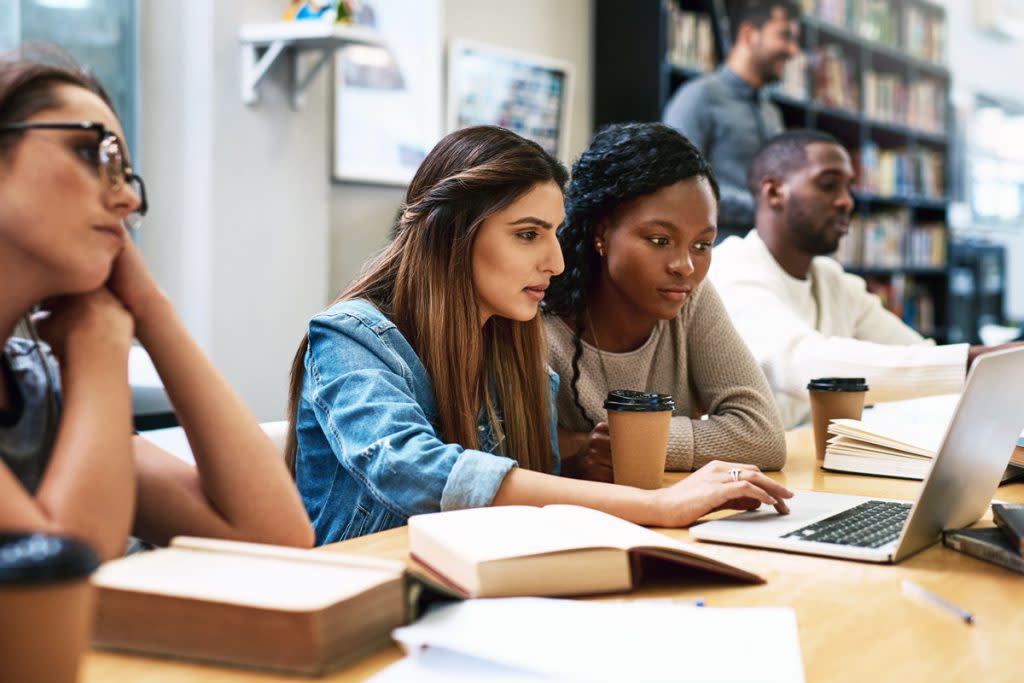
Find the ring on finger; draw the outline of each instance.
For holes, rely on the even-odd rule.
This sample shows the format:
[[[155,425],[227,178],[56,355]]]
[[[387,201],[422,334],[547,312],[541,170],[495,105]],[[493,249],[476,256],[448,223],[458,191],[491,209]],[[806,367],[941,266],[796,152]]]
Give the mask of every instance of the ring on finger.
[[[728,473],[732,481],[736,482],[740,481],[740,474],[742,470],[739,468],[733,468],[728,471]]]

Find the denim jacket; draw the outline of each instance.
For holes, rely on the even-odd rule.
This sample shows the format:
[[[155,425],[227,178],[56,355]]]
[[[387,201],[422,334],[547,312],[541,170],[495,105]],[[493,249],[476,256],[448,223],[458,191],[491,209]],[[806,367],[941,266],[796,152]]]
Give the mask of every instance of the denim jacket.
[[[517,464],[513,459],[492,453],[495,447],[485,420],[481,420],[481,451],[443,442],[439,435],[439,421],[434,389],[423,363],[391,320],[365,299],[343,301],[311,319],[302,391],[296,418],[297,441],[296,482],[316,533],[317,545],[360,536],[405,524],[409,515],[490,505],[508,471]],[[549,410],[554,474],[559,471],[555,405],[559,377],[549,369]]]

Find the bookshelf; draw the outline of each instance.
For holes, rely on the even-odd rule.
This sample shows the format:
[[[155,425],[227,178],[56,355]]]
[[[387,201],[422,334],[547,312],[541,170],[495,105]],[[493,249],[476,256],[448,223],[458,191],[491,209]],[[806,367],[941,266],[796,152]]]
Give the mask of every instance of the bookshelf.
[[[945,342],[950,325],[949,230],[946,221],[950,109],[950,74],[945,65],[945,11],[927,0],[804,0],[801,24],[802,54],[788,64],[785,80],[773,88],[771,97],[781,110],[786,126],[821,129],[837,137],[850,151],[858,173],[857,206],[851,232],[836,256],[850,272],[862,275],[893,311],[923,334]],[[726,54],[729,40],[724,0],[635,0],[627,5],[616,0],[597,0],[595,7],[595,126],[624,121],[659,121],[665,104],[681,84],[715,67]],[[682,38],[694,43],[680,46]]]

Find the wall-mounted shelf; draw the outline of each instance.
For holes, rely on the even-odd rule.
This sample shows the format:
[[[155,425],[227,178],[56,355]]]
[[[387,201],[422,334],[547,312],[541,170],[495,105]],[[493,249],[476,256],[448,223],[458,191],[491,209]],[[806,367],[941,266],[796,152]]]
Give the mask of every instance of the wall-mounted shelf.
[[[296,109],[301,106],[303,92],[320,70],[328,61],[339,47],[354,44],[386,47],[385,42],[376,31],[363,27],[342,25],[317,21],[294,21],[243,25],[240,31],[241,53],[241,96],[244,103],[250,105],[258,104],[258,86],[276,60],[282,55],[288,60],[291,77],[290,90],[292,105]],[[319,53],[317,61],[302,74],[298,55],[306,51]]]

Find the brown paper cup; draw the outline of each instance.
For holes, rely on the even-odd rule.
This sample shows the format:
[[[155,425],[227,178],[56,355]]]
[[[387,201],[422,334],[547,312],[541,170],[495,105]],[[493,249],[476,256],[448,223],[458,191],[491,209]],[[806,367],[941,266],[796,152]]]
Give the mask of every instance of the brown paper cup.
[[[0,641],[0,662],[3,662],[4,679],[21,683],[75,683],[78,679],[78,673],[81,656],[88,644],[94,615],[94,595],[92,586],[86,578],[43,586],[28,586],[0,588],[0,631],[4,634]]]
[[[821,391],[809,390],[816,454],[817,460],[824,460],[827,442],[830,437],[828,433],[828,427],[831,420],[844,418],[853,419],[860,419],[862,415],[865,401],[865,391]]]
[[[656,489],[662,486],[666,457],[671,411],[641,412],[609,410],[608,415],[613,469],[614,483],[646,489]]]
[[[94,616],[94,589],[89,581],[89,575],[99,563],[91,548],[75,540],[38,534],[8,534],[0,537],[0,670],[0,679],[25,683],[76,683],[80,661],[89,642]]]

